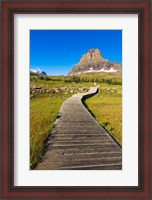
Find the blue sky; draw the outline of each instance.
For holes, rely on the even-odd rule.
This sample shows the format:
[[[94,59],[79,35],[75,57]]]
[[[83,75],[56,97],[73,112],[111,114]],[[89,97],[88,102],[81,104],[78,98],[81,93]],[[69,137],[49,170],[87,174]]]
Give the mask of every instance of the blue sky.
[[[102,56],[110,61],[122,63],[122,30],[30,30],[30,69],[39,69],[46,72],[49,75],[67,75],[67,74],[87,51],[92,48],[98,48],[101,50]]]

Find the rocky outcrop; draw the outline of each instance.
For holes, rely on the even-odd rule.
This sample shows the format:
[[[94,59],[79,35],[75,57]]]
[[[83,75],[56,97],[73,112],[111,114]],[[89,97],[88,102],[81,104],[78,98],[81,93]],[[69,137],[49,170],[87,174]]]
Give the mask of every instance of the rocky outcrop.
[[[68,73],[68,75],[72,75],[84,73],[97,72],[115,72],[120,71],[122,70],[121,65],[120,63],[116,62],[111,62],[104,58],[103,58],[101,53],[99,49],[90,49],[87,53],[83,55],[84,56],[80,59],[79,63],[75,65],[73,69]]]

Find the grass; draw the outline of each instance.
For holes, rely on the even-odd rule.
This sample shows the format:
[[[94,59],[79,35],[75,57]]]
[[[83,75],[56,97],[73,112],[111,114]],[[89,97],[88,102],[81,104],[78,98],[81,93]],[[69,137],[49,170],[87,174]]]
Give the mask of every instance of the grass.
[[[100,93],[91,98],[87,99],[86,102],[87,106],[101,126],[103,126],[119,144],[122,145],[122,101],[121,86],[113,86],[107,87],[106,84],[101,84],[99,90],[100,88]]]
[[[31,96],[30,105],[30,167],[32,170],[41,158],[44,153],[46,142],[56,119],[61,106],[66,99],[75,93],[81,92],[84,91],[84,92],[89,90],[90,83],[82,85],[80,84],[70,83],[66,83],[63,81],[54,81],[50,80],[50,81],[36,79],[32,79],[30,83],[30,98]]]
[[[118,84],[121,85],[122,83],[121,73],[120,72],[114,73],[107,73],[101,72],[103,73],[85,73],[72,76],[49,76],[43,77],[35,76],[31,76],[31,80],[39,81],[41,80],[43,82],[50,81],[48,82],[52,81],[52,83],[56,84],[55,82],[61,81],[63,84],[71,82],[83,83],[95,82],[93,81],[100,83],[106,83],[118,85]]]
[[[103,82],[107,83],[111,84],[111,82],[114,86],[114,84],[117,85],[119,84],[120,86],[122,83],[122,78],[120,72],[114,73],[106,73],[102,72],[104,73],[86,73],[80,74],[77,76],[81,78],[79,79],[83,81],[83,82],[90,81],[94,82],[94,81],[98,83],[105,83]]]
[[[32,170],[39,161],[44,153],[46,142],[50,134],[55,121],[57,117],[59,111],[63,102],[72,95],[76,93],[84,92],[88,91],[89,87],[94,86],[90,74],[88,75],[91,81],[85,82],[81,81],[77,83],[71,81],[67,83],[64,76],[57,77],[53,76],[48,79],[45,79],[38,77],[31,76],[30,87],[30,98],[31,96],[30,105],[30,167]],[[88,108],[92,113],[96,119],[116,140],[121,146],[122,142],[122,128],[121,122],[122,116],[121,111],[122,109],[121,104],[122,98],[121,91],[122,87],[120,84],[116,85],[109,84],[105,83],[100,83],[100,93],[99,93],[91,98],[87,99],[85,103]],[[113,75],[105,75],[108,77]],[[95,75],[96,77],[100,75]],[[121,77],[115,77],[120,78]]]
[[[40,96],[42,97],[39,97],[31,99],[30,106],[30,167],[33,168],[43,155],[45,148],[45,144],[50,133],[54,123],[57,117],[57,115],[63,102],[68,98],[62,95],[57,95],[54,99],[52,95],[48,95],[43,97],[43,95]]]
[[[103,73],[83,73],[78,75],[79,77],[86,78],[90,78],[90,79],[94,78],[98,78],[101,79],[99,78],[110,79],[121,79],[121,74],[119,73],[107,73],[101,72]]]

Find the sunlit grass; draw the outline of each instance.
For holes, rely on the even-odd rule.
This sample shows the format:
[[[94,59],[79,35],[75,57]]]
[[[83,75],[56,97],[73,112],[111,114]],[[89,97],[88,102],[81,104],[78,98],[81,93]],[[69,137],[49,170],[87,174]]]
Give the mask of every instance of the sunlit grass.
[[[42,156],[44,152],[45,146],[46,141],[50,133],[62,104],[68,97],[68,96],[58,95],[57,94],[55,99],[52,95],[48,95],[44,97],[41,94],[41,97],[31,99],[30,106],[30,165],[32,169],[38,161],[39,161]]]
[[[63,80],[47,80],[33,79],[33,77],[30,83],[31,91],[30,89],[31,94],[30,107],[30,166],[32,170],[37,163],[38,163],[44,153],[46,142],[51,131],[55,121],[58,113],[64,101],[69,97],[75,93],[82,92],[86,92],[89,88],[93,86],[94,82],[79,82],[81,83],[66,82]],[[116,140],[120,145],[122,142],[122,115],[121,113],[122,107],[121,103],[122,99],[121,88],[123,87],[120,85],[112,85],[105,83],[100,83],[100,93],[91,98],[86,100],[88,106],[95,116],[97,120]]]
[[[30,110],[30,165],[31,169],[36,165],[41,158],[44,152],[47,139],[48,139],[49,134],[50,134],[58,113],[64,101],[69,97],[75,93],[79,92],[78,88],[79,89],[83,89],[88,90],[89,86],[91,86],[91,84],[90,83],[80,84],[70,83],[66,83],[63,81],[53,81],[39,80],[39,79],[30,82],[31,91]]]
[[[91,98],[86,100],[86,103],[89,108],[93,113],[96,119],[112,136],[121,146],[122,144],[122,99],[121,88],[120,84],[119,86],[106,87],[108,86],[101,84],[100,89],[100,93],[95,96]]]

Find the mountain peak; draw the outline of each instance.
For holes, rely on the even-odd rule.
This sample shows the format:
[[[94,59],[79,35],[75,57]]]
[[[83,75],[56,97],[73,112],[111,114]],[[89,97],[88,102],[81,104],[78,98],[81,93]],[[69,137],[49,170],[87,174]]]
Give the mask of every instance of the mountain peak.
[[[89,49],[87,53],[88,53],[92,54],[97,53],[101,54],[101,51],[97,48],[91,48],[93,49]]]
[[[96,48],[97,49],[93,49],[87,50],[89,51],[85,54],[83,56],[80,60],[79,64],[80,62],[80,64],[84,62],[88,63],[91,62],[100,62],[102,60],[102,56],[100,50]]]
[[[93,72],[112,72],[121,71],[121,64],[116,62],[111,62],[106,59],[103,58],[101,52],[98,48],[91,48],[84,54],[80,60],[69,73],[68,75],[71,75],[84,73]]]
[[[30,75],[44,76],[47,76],[46,72],[42,71],[38,68],[36,69],[31,69],[30,71]]]

